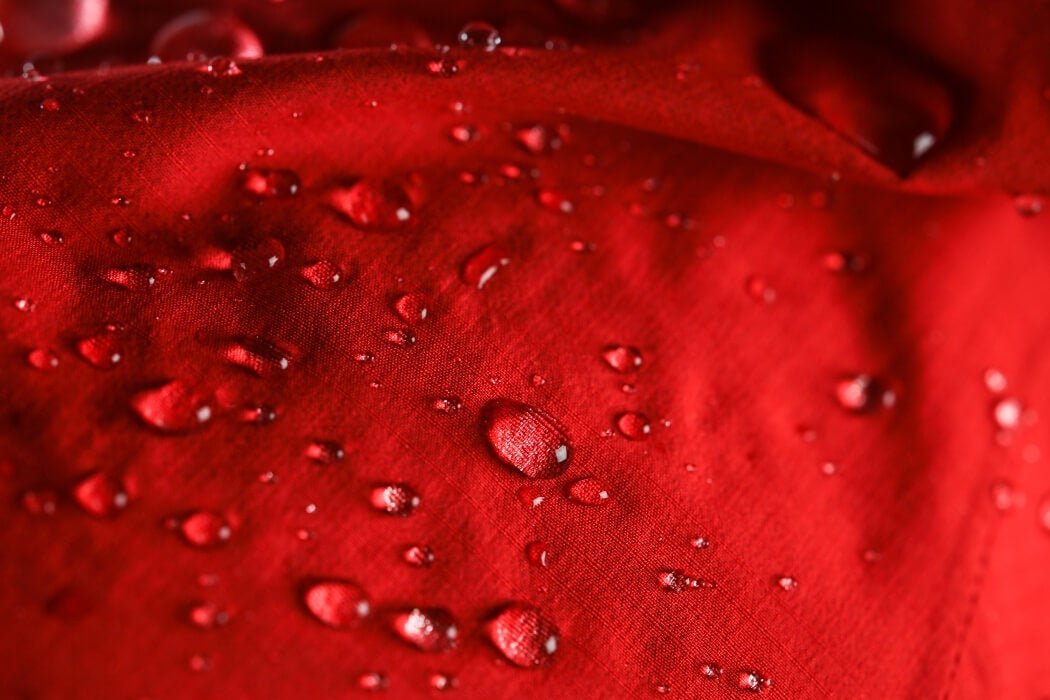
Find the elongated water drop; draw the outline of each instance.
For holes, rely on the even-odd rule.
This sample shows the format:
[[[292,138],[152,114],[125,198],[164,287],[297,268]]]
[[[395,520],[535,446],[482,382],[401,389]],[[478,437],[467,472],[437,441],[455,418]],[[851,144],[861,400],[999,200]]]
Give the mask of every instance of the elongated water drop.
[[[332,628],[343,629],[355,626],[371,613],[371,604],[364,590],[355,583],[345,580],[324,580],[313,583],[306,588],[303,597],[304,604],[316,619]]]
[[[173,433],[190,431],[205,425],[212,418],[212,410],[207,400],[191,391],[186,385],[178,381],[172,381],[158,387],[144,390],[134,395],[131,400],[131,406],[134,411],[146,424],[163,432]]]
[[[572,449],[566,429],[554,417],[535,407],[507,399],[494,399],[486,404],[481,410],[481,427],[491,449],[499,460],[530,478],[550,478],[565,472],[572,455]]]

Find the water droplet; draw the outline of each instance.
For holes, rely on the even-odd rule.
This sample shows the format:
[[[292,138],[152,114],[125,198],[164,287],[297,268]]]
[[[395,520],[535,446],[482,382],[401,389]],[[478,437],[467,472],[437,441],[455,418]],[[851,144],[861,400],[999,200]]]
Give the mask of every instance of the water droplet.
[[[276,420],[278,415],[276,409],[270,406],[263,404],[242,408],[237,417],[243,422],[258,425],[266,425]]]
[[[46,244],[52,246],[57,246],[64,243],[64,238],[61,232],[54,230],[41,230],[37,232],[38,238]]]
[[[356,625],[371,612],[370,601],[362,588],[353,582],[342,580],[326,580],[313,583],[305,591],[303,598],[305,606],[320,622],[337,629],[345,629]]]
[[[447,414],[453,414],[458,412],[462,408],[462,403],[458,397],[440,397],[433,399],[431,404],[432,410]]]
[[[336,284],[342,279],[343,273],[339,267],[330,261],[325,260],[321,260],[303,267],[300,272],[303,278],[307,280],[311,285],[318,289],[323,290],[329,289]]]
[[[761,693],[772,686],[772,681],[754,670],[740,670],[736,676],[736,685],[741,690],[754,693]]]
[[[25,297],[14,298],[13,305],[15,309],[26,313],[34,311],[36,307],[35,302]]]
[[[378,691],[386,689],[389,683],[388,678],[382,673],[375,671],[370,671],[361,674],[357,680],[357,684],[360,689],[366,691]]]
[[[370,493],[370,502],[373,508],[381,512],[391,515],[403,517],[410,515],[421,502],[420,496],[406,484],[398,483],[375,486]]]
[[[886,407],[892,406],[895,402],[895,392],[885,387],[881,381],[867,374],[858,374],[841,378],[835,385],[835,398],[841,407],[853,413],[864,413],[873,411],[881,406]]]
[[[403,550],[402,557],[405,562],[410,565],[419,568],[427,568],[431,566],[435,559],[435,555],[432,549],[425,545],[412,545]]]
[[[709,663],[702,663],[699,668],[700,675],[706,679],[715,680],[721,677],[723,671],[721,667],[716,664],[707,662]]]
[[[401,230],[411,223],[413,216],[413,203],[404,188],[394,182],[364,178],[349,187],[336,188],[330,192],[329,200],[334,209],[346,217],[357,228],[368,231],[389,230]]]
[[[994,405],[994,417],[996,425],[1003,430],[1011,430],[1016,428],[1020,423],[1022,412],[1022,407],[1020,402],[1015,398],[1003,398]]]
[[[706,538],[702,536],[698,536],[690,539],[690,545],[697,549],[707,549],[710,545],[710,541]]]
[[[992,393],[1000,393],[1006,389],[1007,385],[1007,380],[1004,374],[996,368],[990,368],[985,371],[983,378],[986,388]]]
[[[279,371],[285,370],[290,366],[292,358],[289,352],[272,343],[261,338],[255,337],[227,343],[220,348],[220,354],[227,362],[244,368],[260,377],[264,377]]]
[[[778,91],[802,110],[811,114],[898,173],[905,174],[933,147],[947,136],[953,121],[953,100],[940,76],[890,48],[865,42],[852,37],[832,38],[807,37],[767,47],[764,53],[765,68],[771,83]]]
[[[107,330],[101,334],[78,341],[77,349],[82,358],[95,367],[101,369],[111,369],[123,359],[124,353],[115,331]]]
[[[410,330],[404,329],[389,329],[383,332],[383,339],[389,344],[400,347],[411,347],[416,341],[416,337]]]
[[[283,244],[275,238],[268,237],[237,247],[230,256],[230,268],[236,280],[242,282],[250,278],[274,268],[285,258],[285,250]]]
[[[519,501],[525,506],[533,508],[540,506],[544,502],[545,498],[539,489],[533,484],[526,484],[517,490],[517,496]]]
[[[153,266],[145,264],[137,264],[128,267],[104,269],[100,274],[101,279],[133,292],[142,292],[147,291],[156,283],[157,271]]]
[[[538,567],[549,567],[553,562],[553,557],[547,544],[541,541],[534,541],[527,544],[525,549],[526,557],[531,564]]]
[[[566,214],[572,213],[575,209],[574,204],[565,193],[560,192],[548,189],[542,189],[537,194],[537,201],[544,207],[550,210]]]
[[[231,56],[238,59],[253,59],[263,56],[263,47],[257,35],[235,15],[228,11],[212,11],[199,9],[182,13],[169,21],[155,34],[150,46],[150,55],[168,61],[198,60],[203,57],[220,56]]]
[[[821,464],[821,472],[827,476],[831,476],[837,474],[839,470],[838,464],[830,461],[826,461]]]
[[[191,392],[182,382],[172,381],[161,386],[139,392],[132,397],[131,406],[137,415],[148,425],[165,432],[180,432],[189,431],[199,427],[210,420],[212,416],[212,410],[205,400]]]
[[[73,497],[84,510],[97,517],[105,517],[114,515],[125,508],[130,501],[130,495],[127,487],[123,481],[100,472],[92,472],[77,483],[73,490]]]
[[[457,125],[452,127],[449,133],[452,140],[457,143],[464,144],[477,140],[479,137],[479,133],[475,127],[468,125]]]
[[[494,399],[485,404],[481,412],[481,427],[491,449],[499,460],[530,478],[551,478],[564,472],[572,455],[572,449],[566,430],[556,419],[545,412],[530,405],[505,399]]]
[[[522,603],[513,603],[502,608],[486,623],[485,632],[490,642],[507,660],[519,667],[530,668],[543,664],[556,652],[560,635],[555,625],[544,617],[538,609],[530,605]]]
[[[189,621],[195,626],[202,629],[209,629],[225,625],[229,620],[229,612],[214,603],[200,603],[191,607],[188,613]]]
[[[853,253],[841,251],[834,251],[824,254],[822,261],[825,269],[831,272],[840,273],[860,273],[866,270],[868,262],[865,257]]]
[[[1031,194],[1017,195],[1014,199],[1014,206],[1017,212],[1022,216],[1028,218],[1034,217],[1040,214],[1045,207],[1045,200],[1042,196]]]
[[[716,584],[707,580],[687,575],[683,570],[677,569],[664,569],[659,571],[658,576],[658,583],[664,591],[677,593],[689,589],[714,588]]]
[[[24,492],[21,499],[23,507],[27,513],[34,515],[51,515],[55,513],[57,509],[57,494],[50,490],[32,490]]]
[[[1004,480],[997,480],[991,485],[990,492],[994,506],[1000,512],[1008,512],[1021,508],[1026,500],[1024,494],[1017,492],[1013,484]]]
[[[641,352],[636,348],[632,346],[618,345],[612,345],[605,348],[602,352],[602,356],[607,365],[618,372],[624,373],[637,371],[641,367],[643,360]]]
[[[604,504],[609,498],[609,493],[601,483],[593,477],[585,477],[572,482],[568,487],[567,492],[569,498],[573,501],[584,505],[595,506]]]
[[[301,186],[300,178],[294,171],[283,169],[272,170],[264,169],[247,168],[243,170],[241,185],[246,192],[260,199],[279,199],[292,197],[297,194]]]
[[[221,515],[208,511],[197,511],[182,519],[179,525],[179,529],[186,542],[197,547],[210,547],[228,541],[232,534],[232,528],[228,521]]]
[[[44,348],[36,348],[29,352],[27,356],[28,363],[33,367],[39,370],[49,370],[57,368],[59,364],[59,358],[52,350]]]
[[[758,276],[752,276],[747,279],[746,288],[749,295],[756,301],[768,304],[772,304],[776,300],[777,296],[776,290],[771,287],[765,278]]]
[[[427,318],[428,310],[428,301],[425,295],[418,293],[408,293],[399,296],[394,302],[393,307],[396,314],[406,323],[413,324],[421,322]]]
[[[41,101],[40,108],[44,111],[55,112],[60,110],[61,106],[58,100],[53,97],[48,97]]]
[[[458,40],[461,46],[468,48],[475,48],[490,52],[495,50],[501,43],[500,33],[489,23],[478,21],[467,22],[458,33]]]
[[[456,643],[458,635],[458,626],[452,615],[446,610],[438,608],[414,609],[396,614],[392,617],[392,628],[399,638],[420,650],[426,652],[441,652],[452,648]]]
[[[516,141],[531,154],[538,155],[559,149],[562,144],[559,134],[543,125],[535,124],[517,130],[514,135]]]
[[[467,284],[481,290],[500,268],[510,264],[510,254],[508,250],[499,244],[490,244],[475,252],[465,260],[461,274],[463,281]]]
[[[373,354],[369,352],[359,352],[354,354],[354,360],[359,363],[365,364],[373,362],[375,358]]]
[[[213,666],[213,662],[210,656],[199,654],[195,654],[188,659],[188,667],[191,671],[198,672],[205,672],[211,670]]]
[[[646,440],[651,430],[651,425],[648,417],[643,414],[635,412],[626,412],[620,414],[616,419],[616,426],[620,433],[626,438],[633,441]]]
[[[211,59],[199,68],[199,72],[214,76],[233,76],[240,75],[242,71],[235,61],[229,57],[219,56]]]
[[[307,447],[305,451],[305,456],[309,459],[319,464],[328,465],[340,461],[344,458],[345,454],[343,447],[339,443],[331,441],[313,441]]]
[[[431,673],[428,678],[428,684],[430,688],[436,691],[444,691],[453,689],[459,684],[455,677],[448,674],[440,673]]]
[[[798,581],[793,576],[778,576],[775,580],[776,585],[781,589],[787,592],[790,592],[796,590],[798,586]]]

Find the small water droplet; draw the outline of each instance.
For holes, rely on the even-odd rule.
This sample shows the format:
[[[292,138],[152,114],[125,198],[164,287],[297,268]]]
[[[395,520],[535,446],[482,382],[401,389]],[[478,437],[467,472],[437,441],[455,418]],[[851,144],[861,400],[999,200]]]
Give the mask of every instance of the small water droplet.
[[[482,289],[501,267],[508,265],[511,259],[509,251],[499,244],[490,244],[478,250],[467,258],[464,263],[461,274],[463,281],[467,284],[478,289]]]
[[[36,303],[25,297],[19,297],[14,299],[13,304],[14,308],[20,311],[28,313],[34,311],[36,308]]]
[[[541,541],[534,541],[527,544],[525,549],[526,557],[531,564],[538,567],[549,567],[553,562],[553,557],[547,544]]]
[[[208,511],[197,511],[180,520],[179,527],[180,532],[187,543],[197,547],[212,547],[228,541],[232,535],[232,528],[229,522],[222,515]]]
[[[157,270],[153,266],[145,264],[137,264],[128,267],[104,269],[100,274],[101,279],[132,292],[144,292],[149,290],[157,280]]]
[[[993,503],[997,510],[1004,513],[1016,510],[1022,507],[1025,501],[1025,496],[1017,491],[1014,486],[1010,482],[1003,480],[996,480],[991,486],[990,491]]]
[[[457,143],[464,144],[477,140],[480,136],[476,128],[470,125],[462,124],[464,125],[457,125],[452,127],[449,133],[451,140]]]
[[[300,177],[294,171],[283,169],[271,170],[267,169],[245,168],[242,172],[241,186],[244,191],[260,199],[280,199],[292,197],[298,193],[301,187]]]
[[[751,298],[756,301],[771,305],[776,300],[777,296],[776,290],[772,288],[765,278],[758,276],[750,276],[746,282],[746,289]]]
[[[530,405],[505,399],[494,399],[485,404],[481,412],[481,427],[491,449],[499,460],[530,478],[551,478],[564,472],[572,455],[572,448],[565,428],[551,415]]]
[[[39,370],[51,370],[57,368],[59,364],[59,358],[52,350],[44,348],[37,348],[30,351],[27,356],[27,360],[30,365]]]
[[[435,555],[432,549],[425,545],[411,545],[402,552],[402,557],[405,562],[410,565],[419,568],[427,568],[431,566],[435,559]]]
[[[359,352],[354,354],[354,360],[359,363],[365,364],[373,362],[375,358],[373,354],[369,352]]]
[[[1034,217],[1040,214],[1045,208],[1045,200],[1042,196],[1033,194],[1017,195],[1014,199],[1014,206],[1017,212],[1022,216],[1028,218]]]
[[[702,663],[699,667],[699,672],[702,677],[711,680],[716,680],[721,677],[723,671],[721,667],[716,664],[707,662],[709,663]]]
[[[227,57],[219,56],[211,59],[204,64],[199,68],[199,72],[214,76],[234,76],[239,75],[243,72],[233,59]]]
[[[274,268],[285,258],[285,248],[279,240],[271,237],[267,237],[237,247],[230,255],[230,269],[235,279],[240,282],[244,281]]]
[[[260,377],[265,377],[277,372],[285,370],[290,366],[292,360],[290,352],[262,338],[257,337],[243,339],[226,343],[220,349],[220,354],[227,362],[242,367]]]
[[[225,625],[229,620],[229,612],[214,603],[200,603],[191,607],[188,613],[189,621],[195,626],[202,629],[209,629]]]
[[[110,233],[110,237],[113,243],[121,247],[126,247],[132,244],[132,234],[125,229],[119,229]]]
[[[212,410],[206,400],[190,391],[186,385],[177,381],[171,381],[161,386],[139,392],[132,397],[131,406],[137,415],[147,424],[159,430],[172,433],[189,431],[197,428],[208,422],[212,416]]]
[[[324,290],[329,289],[340,281],[343,276],[342,270],[335,264],[327,260],[321,260],[305,266],[299,271],[304,279],[317,289]]]
[[[57,246],[64,243],[64,238],[61,232],[54,230],[41,230],[37,232],[38,238],[46,244],[52,246]]]
[[[428,677],[428,684],[430,688],[436,691],[444,691],[454,689],[458,684],[457,679],[453,676],[443,673],[431,673]]]
[[[407,484],[399,483],[375,486],[372,490],[369,499],[372,507],[378,511],[394,516],[407,517],[419,506],[422,498]]]
[[[756,671],[750,670],[740,670],[736,676],[736,685],[741,690],[754,693],[759,693],[763,692],[772,686],[772,681]]]
[[[541,124],[535,124],[517,130],[514,135],[516,141],[531,154],[538,155],[559,149],[562,144],[560,135],[556,132]]]
[[[365,178],[348,187],[334,188],[329,195],[329,201],[333,208],[344,216],[357,228],[368,231],[391,230],[401,230],[413,221],[413,202],[403,187],[391,181]]]
[[[462,406],[460,399],[456,397],[440,397],[432,400],[431,407],[435,411],[451,415],[458,412]]]
[[[994,417],[996,425],[1003,430],[1013,430],[1020,424],[1022,413],[1022,407],[1020,402],[1015,398],[1004,398],[995,403],[994,409]]]
[[[360,689],[366,691],[380,691],[386,689],[389,684],[388,678],[383,673],[376,671],[369,671],[358,675],[357,684]]]
[[[989,392],[997,394],[1003,392],[1007,387],[1007,380],[1004,374],[996,368],[990,368],[985,371],[983,378],[985,385]]]
[[[790,592],[796,590],[798,586],[798,580],[791,576],[784,575],[776,578],[775,582],[778,587],[786,592]]]
[[[707,549],[710,545],[710,541],[706,538],[702,536],[696,536],[690,540],[690,545],[697,549]]]
[[[838,464],[830,461],[826,461],[821,464],[821,472],[827,476],[831,476],[837,474],[839,470]]]
[[[394,631],[399,638],[420,650],[426,652],[441,652],[452,648],[456,643],[458,635],[458,625],[450,612],[440,608],[415,608],[394,615],[391,622]]]
[[[385,341],[390,344],[399,347],[410,347],[416,342],[416,338],[412,331],[405,329],[388,329],[383,332],[382,336]]]
[[[518,667],[529,668],[538,666],[549,660],[558,648],[559,635],[557,627],[543,616],[537,608],[523,603],[513,603],[500,609],[485,625],[486,636],[495,648],[509,661]]]
[[[343,629],[355,626],[371,613],[371,604],[363,589],[355,583],[344,580],[325,580],[312,583],[305,591],[303,597],[304,604],[312,615],[321,622],[333,628]]]
[[[425,295],[421,293],[408,293],[399,296],[394,302],[393,307],[396,314],[406,323],[413,324],[421,322],[427,318],[428,312],[428,301]]]
[[[542,189],[537,194],[537,201],[544,207],[550,210],[566,214],[572,213],[575,209],[575,205],[565,193],[548,189]]]
[[[490,52],[495,50],[501,43],[500,33],[490,24],[480,21],[472,21],[463,26],[458,33],[458,41],[463,48],[478,49]]]
[[[345,454],[343,447],[339,443],[331,441],[324,441],[318,440],[310,443],[305,450],[305,456],[309,459],[319,464],[328,465],[340,461],[344,458]]]
[[[78,341],[77,349],[82,358],[94,367],[101,369],[111,369],[123,359],[124,353],[115,331],[108,330],[98,335]]]
[[[713,582],[700,578],[687,575],[683,570],[677,569],[664,569],[659,571],[657,577],[659,585],[664,591],[677,593],[690,589],[713,588],[716,586]]]
[[[835,398],[841,407],[853,413],[864,413],[873,411],[880,407],[889,407],[895,403],[895,392],[885,387],[881,381],[867,374],[858,374],[841,378],[835,385]]]
[[[643,414],[635,412],[625,412],[618,415],[616,419],[616,426],[620,433],[626,438],[633,441],[639,441],[647,439],[651,431],[651,425],[648,417]]]
[[[130,496],[128,488],[122,480],[105,474],[101,472],[92,472],[77,483],[73,490],[73,497],[84,510],[97,517],[106,517],[114,515],[124,509],[130,503]]]
[[[188,659],[188,668],[194,672],[203,672],[210,671],[213,667],[213,662],[210,656],[199,654],[195,654]]]
[[[263,404],[245,407],[239,411],[238,418],[243,422],[256,425],[267,425],[276,420],[278,415],[276,409],[270,406]]]
[[[867,266],[867,259],[863,256],[848,252],[840,251],[834,251],[824,254],[822,261],[825,269],[831,272],[840,273],[860,273],[866,270]]]
[[[43,490],[32,490],[24,492],[21,499],[23,507],[27,513],[34,515],[51,515],[55,513],[57,509],[57,494],[53,491],[45,489]]]
[[[517,496],[519,501],[524,505],[531,508],[539,507],[544,502],[545,498],[539,488],[533,484],[526,484],[517,490]]]
[[[612,345],[606,347],[602,352],[602,356],[607,365],[618,372],[624,373],[637,371],[641,367],[643,360],[641,352],[636,348],[632,346],[618,345]]]
[[[585,477],[572,482],[568,487],[567,492],[569,498],[573,501],[584,505],[595,506],[604,504],[609,498],[609,494],[600,481],[593,477]]]
[[[463,65],[462,61],[456,60],[446,55],[429,61],[426,64],[428,72],[432,75],[440,77],[449,78],[457,74]]]

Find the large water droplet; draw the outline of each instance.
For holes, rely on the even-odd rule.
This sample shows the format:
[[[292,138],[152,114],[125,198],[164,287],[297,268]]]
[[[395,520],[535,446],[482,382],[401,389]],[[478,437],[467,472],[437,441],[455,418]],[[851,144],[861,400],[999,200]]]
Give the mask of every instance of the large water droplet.
[[[348,218],[353,225],[365,231],[399,230],[411,223],[413,216],[413,202],[403,187],[390,181],[365,178],[358,181],[352,186],[333,189],[329,195],[329,200],[333,208]]]
[[[467,22],[459,32],[457,37],[460,45],[466,48],[475,48],[490,52],[495,50],[501,43],[500,33],[490,24],[480,21]]]
[[[232,528],[228,521],[220,514],[208,511],[197,511],[182,519],[179,525],[179,530],[186,542],[196,547],[210,547],[228,541],[232,534]]]
[[[619,431],[625,438],[635,441],[639,441],[647,439],[651,431],[651,425],[648,417],[643,414],[635,412],[626,412],[617,416],[616,421],[616,426]]]
[[[237,59],[253,59],[263,56],[263,47],[257,35],[231,12],[223,11],[192,10],[179,15],[164,25],[154,37],[149,52],[165,61],[180,61],[219,56],[230,56]]]
[[[301,186],[300,178],[294,171],[283,169],[274,170],[250,168],[243,169],[241,185],[246,192],[260,199],[275,199],[288,198],[297,194]]]
[[[78,341],[77,349],[82,358],[95,367],[101,369],[111,369],[123,359],[124,352],[116,332],[110,329],[98,335]]]
[[[602,483],[593,477],[586,477],[572,482],[568,487],[567,492],[570,499],[575,502],[585,505],[595,506],[604,504],[609,498],[609,494]]]
[[[564,472],[572,455],[572,448],[565,428],[551,415],[530,405],[505,399],[495,399],[488,402],[481,410],[481,427],[491,449],[500,460],[530,478],[552,478]]]
[[[775,88],[801,109],[813,115],[897,172],[905,174],[934,146],[947,136],[953,121],[953,101],[942,77],[918,61],[912,60],[905,53],[851,38],[822,38],[806,37],[782,42],[766,47],[763,57],[767,75]]]
[[[362,588],[353,582],[342,580],[326,580],[313,583],[304,592],[303,600],[308,610],[321,622],[336,629],[343,629],[357,625],[364,618],[368,616],[371,610],[370,601]]]
[[[458,635],[458,626],[452,615],[446,610],[438,608],[415,609],[395,614],[392,619],[392,627],[398,637],[420,650],[426,652],[438,652],[448,650],[455,645]]]
[[[410,515],[421,502],[420,496],[406,484],[398,483],[375,486],[371,491],[369,499],[372,507],[378,511],[391,515],[403,517]]]
[[[105,517],[114,515],[125,508],[130,501],[130,495],[126,484],[121,480],[100,472],[93,472],[79,481],[73,489],[73,497],[84,510],[93,515],[100,517]]]
[[[157,429],[166,432],[183,432],[195,429],[208,422],[212,416],[212,410],[205,399],[193,393],[181,382],[173,381],[161,386],[139,392],[131,400],[131,407],[144,422]]]
[[[490,642],[507,660],[519,667],[528,668],[539,666],[549,659],[556,651],[559,639],[558,631],[555,625],[544,617],[538,609],[530,605],[522,603],[513,603],[501,609],[486,623],[485,632]]]
[[[602,356],[607,365],[618,372],[624,373],[637,371],[641,367],[643,360],[641,352],[636,348],[632,346],[618,345],[612,345],[606,347],[602,352]]]
[[[490,244],[473,253],[465,260],[461,274],[463,281],[467,284],[478,289],[483,288],[490,279],[503,267],[509,264],[511,259],[509,251],[500,244]]]

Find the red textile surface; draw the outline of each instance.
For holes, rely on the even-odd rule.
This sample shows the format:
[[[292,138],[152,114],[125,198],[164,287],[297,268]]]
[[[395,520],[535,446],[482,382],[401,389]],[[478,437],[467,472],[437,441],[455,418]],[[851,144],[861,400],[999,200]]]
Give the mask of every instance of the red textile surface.
[[[626,3],[408,4],[385,17],[351,4],[232,3],[271,55],[255,61],[144,64],[150,36],[181,9],[177,3],[115,3],[96,37],[44,36],[61,60],[12,29],[19,4],[0,3],[2,65],[18,73],[29,54],[48,79],[13,76],[0,80],[0,467],[0,690],[10,698],[349,697],[378,672],[390,697],[429,697],[442,672],[458,697],[741,697],[749,680],[770,696],[797,698],[1038,698],[1050,695],[1050,474],[1047,469],[1050,212],[1040,212],[1050,165],[1050,60],[1046,3],[907,2],[796,7],[727,1],[639,8]],[[535,606],[545,624],[519,651],[537,668],[514,667],[488,621],[509,602]],[[421,651],[396,632],[412,608],[447,610],[459,634],[423,636]],[[353,581],[371,602],[368,616],[337,608],[306,589],[319,580]],[[501,48],[431,48],[480,17],[502,29]],[[377,511],[373,487],[406,483],[420,500],[405,518]],[[543,413],[503,416],[490,400],[522,401]],[[404,561],[412,544],[434,551],[428,567]],[[928,132],[934,146],[913,159],[913,140]],[[551,624],[558,648],[544,659]],[[572,446],[555,453],[562,427]]]

